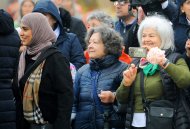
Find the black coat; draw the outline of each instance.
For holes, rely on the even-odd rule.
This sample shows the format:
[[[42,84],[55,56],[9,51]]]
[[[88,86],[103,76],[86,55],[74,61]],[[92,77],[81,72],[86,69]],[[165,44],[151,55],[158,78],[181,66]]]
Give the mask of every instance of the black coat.
[[[85,36],[87,31],[85,26],[82,20],[78,19],[79,18],[72,17],[68,11],[62,8],[59,8],[60,14],[60,18],[61,16],[63,26],[66,32],[70,32],[76,34],[80,42],[83,49],[84,50],[86,49]]]
[[[15,76],[16,71],[18,63],[19,52],[20,42],[19,36],[16,30],[14,30],[14,27],[12,18],[5,12],[1,10],[0,11],[0,60],[0,129],[16,129],[16,103],[15,98],[19,98],[19,96],[15,96],[15,94],[14,93],[18,93],[18,88],[16,92],[12,91],[18,87],[17,85],[13,85],[13,79]]]
[[[40,86],[39,87],[39,106],[42,112],[43,117],[45,121],[47,121],[51,124],[53,124],[54,129],[70,129],[70,117],[72,108],[73,100],[73,86],[72,79],[70,71],[69,64],[68,60],[60,53],[62,52],[57,52],[45,58],[46,60],[43,69]],[[20,82],[20,87],[23,94],[24,85],[26,81],[26,80],[30,74],[27,74],[33,72],[29,69],[34,65],[36,61],[35,60],[34,64],[30,65],[30,67],[27,67],[25,74],[22,78]],[[41,54],[39,58],[43,57],[42,56],[43,54],[44,58],[48,53],[50,51],[45,51],[45,52]],[[25,128],[28,128],[28,123],[24,123]],[[31,72],[27,72],[30,70],[31,71]]]

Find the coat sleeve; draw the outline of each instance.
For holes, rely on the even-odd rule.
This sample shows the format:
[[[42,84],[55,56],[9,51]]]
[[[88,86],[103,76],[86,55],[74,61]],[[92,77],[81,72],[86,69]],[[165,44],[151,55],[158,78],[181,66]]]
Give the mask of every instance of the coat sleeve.
[[[121,104],[126,104],[128,99],[130,88],[131,87],[127,87],[123,85],[123,83],[122,81],[120,86],[116,91],[116,97],[117,101]]]
[[[57,95],[57,115],[56,120],[54,124],[54,129],[70,129],[70,120],[72,108],[73,100],[73,84],[70,70],[69,65],[69,63],[65,57],[64,58],[62,54],[57,54],[55,58],[54,57],[53,71],[52,71],[54,79],[53,77],[55,91]]]
[[[177,60],[176,64],[170,63],[166,69],[165,70],[170,76],[175,83],[176,83],[177,87],[181,88],[185,88],[189,86],[190,74],[189,68],[188,67],[184,59],[182,58],[181,58]]]

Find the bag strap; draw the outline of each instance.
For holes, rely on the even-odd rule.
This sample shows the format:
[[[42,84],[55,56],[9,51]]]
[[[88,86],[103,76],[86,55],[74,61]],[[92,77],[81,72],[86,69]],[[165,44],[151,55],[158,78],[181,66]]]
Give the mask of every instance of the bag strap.
[[[143,105],[143,106],[146,110],[147,104],[147,100],[145,96],[144,87],[144,75],[141,69],[140,74],[140,87],[142,99]]]
[[[147,119],[148,123],[150,121],[149,114],[150,112],[148,106],[149,103],[145,96],[144,87],[144,74],[142,70],[140,72],[140,86],[142,98],[143,108],[144,108]]]

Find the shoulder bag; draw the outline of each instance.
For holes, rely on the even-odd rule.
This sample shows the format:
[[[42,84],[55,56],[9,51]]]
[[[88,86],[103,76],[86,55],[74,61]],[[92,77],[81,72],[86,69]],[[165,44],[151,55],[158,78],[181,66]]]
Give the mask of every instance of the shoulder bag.
[[[146,129],[173,129],[173,124],[174,124],[173,120],[174,114],[174,107],[173,103],[168,100],[160,99],[162,100],[156,100],[152,102],[148,101],[145,96],[144,87],[144,75],[142,71],[140,73],[140,85],[142,97],[143,106],[146,116]]]

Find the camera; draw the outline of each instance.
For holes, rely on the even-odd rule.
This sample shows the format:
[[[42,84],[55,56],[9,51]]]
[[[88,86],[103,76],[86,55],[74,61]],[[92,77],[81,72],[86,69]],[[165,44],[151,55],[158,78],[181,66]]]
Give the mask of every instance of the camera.
[[[135,8],[139,6],[141,6],[144,12],[147,16],[149,15],[160,14],[162,15],[163,14],[161,4],[159,0],[130,0],[131,6],[131,8]]]
[[[129,56],[133,58],[140,58],[148,56],[147,55],[147,49],[139,47],[129,47]]]

